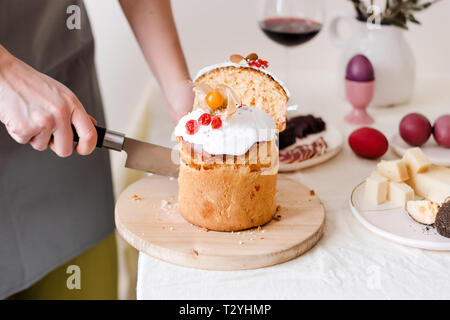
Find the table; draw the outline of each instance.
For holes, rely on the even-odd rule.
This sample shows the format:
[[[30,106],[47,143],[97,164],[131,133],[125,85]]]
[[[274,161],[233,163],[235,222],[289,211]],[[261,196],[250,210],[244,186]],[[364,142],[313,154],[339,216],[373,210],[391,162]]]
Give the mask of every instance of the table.
[[[362,181],[375,167],[376,161],[360,159],[345,145],[343,152],[327,163],[288,175],[315,190],[323,202],[327,212],[327,224],[323,238],[313,249],[304,255],[287,263],[263,269],[240,271],[208,271],[185,268],[169,264],[140,253],[138,267],[137,299],[344,299],[348,298],[361,299],[450,299],[450,252],[434,252],[401,246],[378,237],[367,230],[353,217],[348,204],[350,193],[355,185]],[[432,121],[442,114],[450,112],[450,76],[428,76],[418,80],[415,98],[409,104],[392,108],[369,109],[377,122],[373,125],[390,137],[396,132],[400,118],[408,112],[418,111],[427,115]],[[301,112],[314,112],[339,128],[346,138],[356,127],[345,124],[341,119],[351,108],[334,93],[335,79],[334,74],[306,75],[299,86],[305,94],[305,99],[301,103]],[[395,159],[395,155],[389,150],[383,159]]]

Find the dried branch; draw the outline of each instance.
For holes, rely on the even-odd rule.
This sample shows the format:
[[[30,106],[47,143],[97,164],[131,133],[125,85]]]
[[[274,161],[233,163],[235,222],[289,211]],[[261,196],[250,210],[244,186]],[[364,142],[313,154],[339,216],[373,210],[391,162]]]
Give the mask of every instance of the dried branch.
[[[408,30],[408,22],[420,24],[420,21],[416,19],[413,13],[422,11],[442,0],[386,0],[385,6],[384,10],[381,10],[380,19],[382,25],[394,25]],[[356,18],[361,21],[366,21],[373,15],[373,11],[368,7],[374,5],[374,0],[370,0],[369,2],[362,0],[347,0],[353,3],[357,16]]]

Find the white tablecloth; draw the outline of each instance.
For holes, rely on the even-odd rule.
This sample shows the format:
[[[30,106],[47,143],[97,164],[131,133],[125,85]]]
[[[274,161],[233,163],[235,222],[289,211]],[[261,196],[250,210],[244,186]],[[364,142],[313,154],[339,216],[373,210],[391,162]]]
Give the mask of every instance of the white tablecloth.
[[[298,258],[283,264],[262,269],[241,271],[204,271],[176,266],[153,258],[141,253],[139,259],[137,293],[138,299],[306,299],[319,298],[398,299],[440,298],[450,299],[450,252],[435,252],[401,246],[381,238],[368,231],[353,217],[348,204],[349,196],[354,186],[363,180],[374,168],[377,162],[357,158],[345,143],[344,149],[338,156],[324,164],[289,175],[316,191],[325,206],[327,214],[327,224],[324,236],[312,250]],[[415,97],[410,104],[387,109],[370,109],[376,120],[374,126],[382,131],[389,137],[396,132],[400,118],[408,112],[418,111],[424,113],[432,120],[441,114],[450,112],[450,78],[432,76],[418,81]],[[335,94],[335,79],[333,75],[304,74],[298,85],[305,99],[300,102],[302,112],[314,112],[339,128],[346,139],[354,127],[346,124],[341,120],[350,107]],[[388,159],[396,158],[390,150],[383,158]]]

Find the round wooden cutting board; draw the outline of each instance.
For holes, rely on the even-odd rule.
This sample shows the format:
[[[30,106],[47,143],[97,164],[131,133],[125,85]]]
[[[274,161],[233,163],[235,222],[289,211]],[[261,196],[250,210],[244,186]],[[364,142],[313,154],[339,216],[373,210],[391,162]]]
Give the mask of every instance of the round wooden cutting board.
[[[276,214],[282,217],[278,220],[274,220],[261,227],[238,232],[214,232],[192,225],[184,220],[178,211],[177,204],[178,185],[177,180],[159,176],[148,176],[131,185],[120,195],[115,208],[115,218],[118,231],[133,247],[149,255],[164,261],[187,267],[215,270],[238,270],[259,268],[279,264],[300,256],[314,246],[322,236],[325,224],[325,211],[318,197],[304,185],[283,176],[278,176],[278,187],[277,204],[281,206]]]

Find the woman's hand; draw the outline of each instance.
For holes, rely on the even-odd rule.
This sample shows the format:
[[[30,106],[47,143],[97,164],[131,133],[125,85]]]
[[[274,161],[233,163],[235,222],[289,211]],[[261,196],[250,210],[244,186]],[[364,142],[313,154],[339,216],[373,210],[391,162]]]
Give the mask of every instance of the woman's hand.
[[[0,119],[13,139],[22,144],[29,143],[34,149],[42,151],[50,147],[59,157],[68,157],[73,152],[73,136],[71,124],[73,124],[80,138],[75,150],[82,155],[90,154],[95,148],[97,137],[96,131],[93,124],[94,120],[87,114],[82,105],[73,92],[57,81],[35,70],[23,62],[15,58],[0,46]]]

